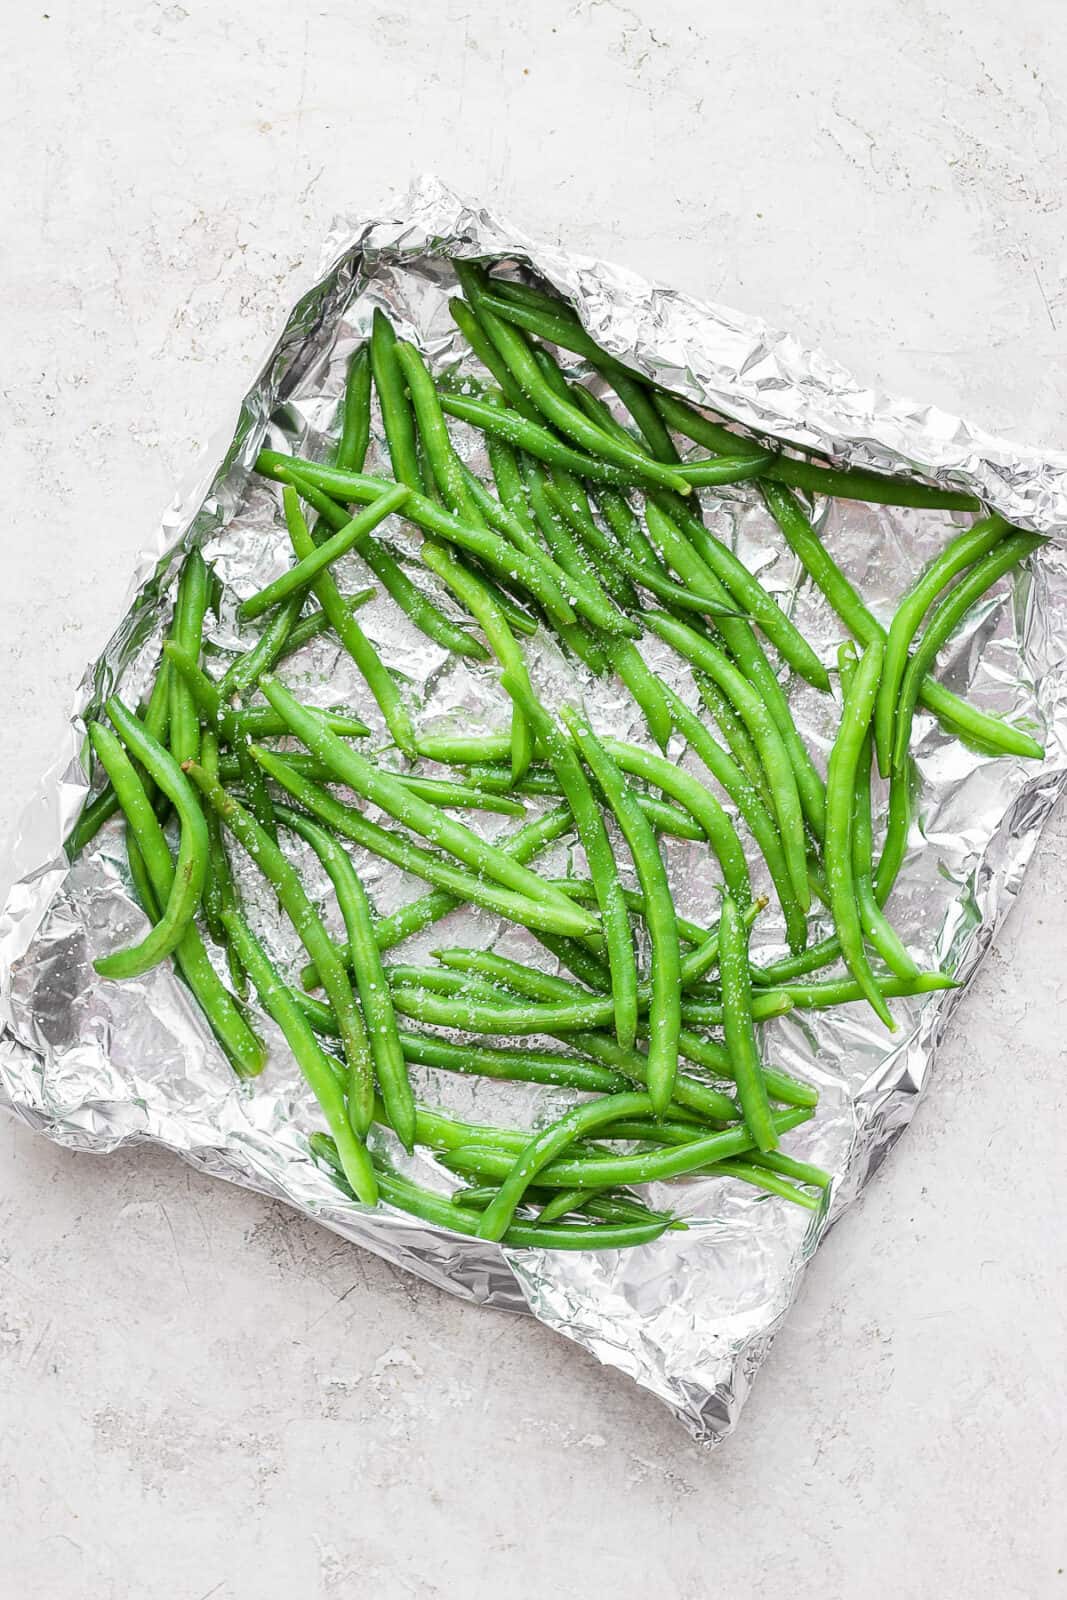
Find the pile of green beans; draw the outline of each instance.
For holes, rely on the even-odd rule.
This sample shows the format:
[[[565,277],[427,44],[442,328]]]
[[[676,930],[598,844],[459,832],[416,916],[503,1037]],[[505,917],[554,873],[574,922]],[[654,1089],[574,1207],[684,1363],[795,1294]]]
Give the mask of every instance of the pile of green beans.
[[[425,355],[376,310],[370,339],[349,360],[333,446],[317,461],[263,449],[256,468],[278,484],[292,562],[263,589],[234,597],[239,625],[257,624],[218,677],[204,635],[217,578],[194,547],[173,574],[174,608],[156,676],[136,712],[113,695],[89,727],[89,749],[103,778],[67,841],[72,860],[108,822],[124,829],[131,883],[149,927],[130,947],[100,953],[98,973],[125,982],[171,958],[236,1075],[252,1080],[267,1064],[246,1000],[252,990],[283,1036],[323,1114],[309,1152],[350,1202],[391,1207],[431,1225],[511,1248],[612,1250],[669,1243],[686,1225],[640,1200],[630,1187],[692,1176],[745,1183],[806,1213],[822,1211],[832,1175],[780,1148],[783,1137],[817,1117],[818,1091],[769,1060],[763,1024],[786,1013],[865,1003],[886,1029],[897,1025],[888,1003],[951,987],[951,977],[922,969],[886,912],[911,837],[912,725],[920,708],[986,759],[1040,758],[1032,733],[971,706],[937,681],[937,656],[972,609],[1043,543],[994,516],[947,528],[944,544],[883,629],[821,540],[801,494],[926,508],[942,515],[981,511],[971,496],[788,456],[660,389],[598,347],[563,300],[464,262],[451,312],[475,362],[462,383],[439,384]],[[401,613],[446,656],[463,657],[500,703],[499,732],[425,727],[422,706],[355,617],[375,588],[344,595],[336,568],[353,551]],[[757,501],[849,636],[827,659],[705,520],[710,493]],[[555,1086],[577,1097],[565,1114],[535,1131],[461,1123],[420,1102],[411,1069]],[[330,635],[355,666],[390,744],[374,751],[371,726],[342,707],[306,705],[279,676],[295,650]],[[606,680],[632,702],[631,737],[611,736],[573,699],[548,707],[530,674],[529,639],[548,632],[577,676]],[[529,941],[528,959],[446,943],[423,965],[388,954],[465,904]],[[309,959],[297,988],[274,962],[230,863],[233,848],[247,856]],[[792,716],[787,674],[840,707],[824,780]],[[721,913],[709,928],[684,919],[675,907],[667,839],[695,871],[721,882]],[[385,860],[427,886],[418,897],[382,916],[367,891],[363,859]],[[389,1157],[391,1138],[408,1153],[420,1147],[462,1186],[451,1196],[400,1177]],[[786,953],[757,962],[749,938],[769,901],[751,889],[759,865],[781,912]],[[401,518],[422,532],[420,583],[393,551],[390,529]],[[537,858],[557,841],[581,848],[588,877],[541,870]],[[596,377],[596,392],[559,365],[557,351],[578,356]],[[491,481],[471,471],[470,431],[485,445]],[[310,858],[325,873],[331,905],[302,870]]]

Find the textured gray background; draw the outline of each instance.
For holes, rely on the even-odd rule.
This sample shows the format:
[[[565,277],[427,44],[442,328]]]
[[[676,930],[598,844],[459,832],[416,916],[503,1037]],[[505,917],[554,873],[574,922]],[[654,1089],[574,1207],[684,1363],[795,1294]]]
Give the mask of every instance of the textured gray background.
[[[531,1321],[481,1313],[422,1286],[282,1209],[200,1178],[158,1153],[76,1158],[0,1123],[0,1499],[4,1505],[1,1600],[250,1600],[537,1595],[698,1600],[715,1589],[823,1600],[891,1596],[1020,1599],[1067,1595],[1064,1458],[1063,940],[1067,818],[1050,827],[1018,909],[962,1012],[914,1130],[818,1258],[733,1441],[708,1457],[653,1400]],[[0,91],[5,173],[0,212],[7,499],[0,540],[0,667],[6,688],[1,837],[55,748],[73,683],[111,629],[137,549],[310,275],[331,217],[368,210],[424,167],[491,199],[532,229],[794,327],[868,377],[1030,442],[1067,446],[1066,53],[1059,0],[868,0],[527,4],[245,0],[7,0]]]

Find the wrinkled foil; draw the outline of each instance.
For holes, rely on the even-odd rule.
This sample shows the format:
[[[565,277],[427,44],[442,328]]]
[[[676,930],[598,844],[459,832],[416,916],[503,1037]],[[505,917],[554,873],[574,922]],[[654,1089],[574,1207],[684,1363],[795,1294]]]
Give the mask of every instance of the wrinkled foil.
[[[540,243],[427,178],[383,217],[339,227],[328,242],[330,267],[295,307],[227,436],[164,520],[137,572],[125,616],[77,691],[69,733],[17,833],[0,920],[0,1098],[26,1122],[68,1148],[104,1152],[138,1139],[162,1144],[205,1171],[290,1203],[351,1240],[468,1300],[533,1314],[662,1398],[697,1439],[717,1443],[729,1433],[813,1251],[907,1126],[926,1087],[939,1041],[1021,884],[1026,865],[1067,774],[1067,565],[1055,542],[981,604],[941,659],[939,676],[985,708],[1027,721],[1047,743],[1043,764],[980,757],[945,737],[926,715],[917,719],[913,845],[891,904],[894,921],[918,960],[956,974],[960,989],[892,1005],[901,1029],[890,1037],[861,1006],[779,1018],[764,1030],[767,1057],[820,1087],[818,1117],[790,1137],[787,1148],[835,1173],[830,1202],[817,1217],[728,1179],[652,1188],[652,1203],[670,1203],[691,1225],[637,1251],[575,1254],[512,1250],[445,1233],[385,1207],[371,1213],[343,1198],[309,1157],[305,1136],[321,1122],[279,1034],[265,1021],[272,1061],[258,1083],[238,1084],[170,964],[124,985],[98,979],[91,959],[143,931],[116,821],[71,868],[61,845],[85,798],[84,724],[117,685],[134,702],[153,670],[182,552],[197,542],[228,586],[208,647],[222,659],[236,644],[235,603],[285,568],[288,552],[275,489],[249,474],[262,443],[322,455],[335,428],[346,362],[380,304],[446,376],[478,372],[448,317],[453,257],[495,258],[535,272],[566,296],[603,347],[653,378],[769,437],[849,464],[908,474],[974,492],[1019,525],[1054,536],[1067,526],[1067,458],[1008,445],[941,411],[866,389],[832,361],[756,320],[646,282],[631,272]],[[360,614],[426,731],[505,727],[506,709],[492,670],[445,656],[380,597]],[[830,548],[883,622],[903,588],[966,517],[818,502],[817,523]],[[705,498],[711,526],[759,573],[829,663],[842,630],[793,562],[750,485]],[[415,1071],[419,1097],[466,1117],[522,1125],[556,1116],[573,1098],[565,1092]],[[527,646],[538,688],[550,702],[581,692],[598,727],[643,742],[641,722],[620,687],[577,676],[542,632]],[[320,640],[285,665],[286,678],[306,700],[356,708],[382,732],[355,670],[336,648]],[[546,958],[528,935],[468,909],[418,936],[395,959],[422,960],[441,943],[481,943],[535,962]],[[707,921],[715,907],[717,872],[705,846],[671,840],[666,855],[679,911]],[[257,923],[277,960],[294,973],[300,958],[268,892],[236,862]],[[380,913],[419,893],[422,885],[370,857],[355,856]],[[799,726],[823,759],[833,732],[834,707],[803,688],[792,695]],[[649,640],[651,662],[693,704],[693,684],[667,650]],[[566,841],[540,859],[543,871],[582,870],[575,848]],[[382,530],[404,557],[415,556],[418,534],[394,519]],[[781,949],[781,930],[768,911],[756,939],[771,954]],[[328,907],[327,881],[301,846],[298,863]],[[427,1156],[409,1169],[440,1188],[454,1183]],[[343,587],[355,589],[370,577],[355,556],[341,564]],[[458,447],[480,468],[477,440],[456,429]],[[468,815],[491,836],[510,819]],[[408,569],[450,609],[417,562]],[[377,427],[369,465],[383,460]]]

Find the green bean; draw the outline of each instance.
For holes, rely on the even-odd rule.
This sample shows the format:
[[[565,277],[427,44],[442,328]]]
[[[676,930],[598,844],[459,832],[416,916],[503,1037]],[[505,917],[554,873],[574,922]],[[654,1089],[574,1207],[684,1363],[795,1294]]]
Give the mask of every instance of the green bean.
[[[744,675],[711,640],[679,620],[657,611],[645,616],[653,631],[694,665],[709,674],[731,700],[758,749],[774,802],[787,866],[798,906],[805,913],[811,901],[807,878],[804,818],[795,774],[778,727],[766,704]]]
[[[460,462],[453,448],[444,419],[442,404],[430,375],[417,349],[408,342],[396,342],[393,355],[407,384],[418,431],[424,442],[432,476],[451,511],[467,523],[477,526],[484,524],[484,519],[471,493]]]
[[[830,680],[823,664],[808,642],[759,581],[729,547],[714,536],[690,507],[672,497],[660,496],[654,502],[661,513],[666,512],[682,535],[687,538],[706,568],[717,577],[738,609],[756,623],[784,661],[811,685],[825,692],[830,690]]]
[[[797,1009],[828,1009],[865,998],[865,993],[856,979],[848,978],[807,984],[785,983],[775,992],[789,999]],[[952,989],[958,986],[955,979],[938,972],[920,972],[916,977],[878,976],[875,981],[879,994],[884,998],[911,997]]]
[[[107,714],[123,743],[174,807],[181,825],[179,851],[172,881],[160,919],[139,944],[94,960],[94,968],[102,977],[118,980],[142,975],[167,957],[181,943],[197,912],[207,872],[210,843],[205,819],[191,787],[171,754],[145,731],[143,724],[115,697],[110,698],[106,706]]]
[[[831,1188],[832,1174],[816,1165],[799,1161],[776,1150],[772,1152],[752,1152],[738,1159],[745,1163],[792,1178],[799,1182],[825,1190]]]
[[[873,728],[868,730],[858,761],[852,814],[853,868],[855,894],[864,933],[891,971],[902,977],[915,977],[919,969],[879,905],[873,886],[872,820],[870,783],[874,737]]]
[[[117,737],[103,725],[95,722],[88,730],[92,744],[119,798],[128,823],[128,839],[145,874],[154,909],[168,901],[174,884],[174,866],[162,829],[151,807],[145,787]],[[234,1000],[214,972],[195,924],[190,923],[175,950],[175,959],[219,1043],[239,1076],[252,1077],[264,1069],[266,1049],[245,1021]],[[131,853],[131,870],[135,858]]]
[[[646,904],[646,919],[651,947],[651,994],[649,1008],[649,1095],[658,1115],[669,1105],[677,1071],[680,985],[678,936],[672,896],[655,836],[636,802],[620,769],[620,750],[597,739],[586,721],[572,707],[563,706],[562,717],[583,758],[598,783],[623,833]],[[651,763],[663,759],[648,757]]]
[[[752,982],[767,986],[776,987],[793,979],[824,967],[839,959],[841,952],[838,936],[834,934],[789,957],[762,966],[753,964],[751,970]]]
[[[674,837],[703,841],[706,837],[705,830],[677,806],[644,794],[639,794],[634,797],[655,831]],[[473,763],[463,783],[477,784],[478,788],[488,787],[491,792],[511,788],[509,772],[504,768],[497,769],[493,765]],[[532,770],[515,788],[516,794],[557,796],[563,793],[558,780],[551,771]]]
[[[655,1219],[648,1222],[598,1223],[591,1226],[559,1224],[542,1225],[538,1222],[515,1221],[500,1242],[504,1247],[525,1248],[594,1250],[627,1248],[654,1241],[673,1224]],[[477,1237],[480,1213],[451,1203],[450,1199],[416,1185],[394,1173],[377,1168],[377,1177],[380,1196],[388,1204],[445,1230]],[[338,1163],[330,1151],[328,1140],[312,1134],[310,1145],[337,1173]]]
[[[879,905],[884,905],[888,899],[906,855],[910,826],[911,804],[908,772],[903,768],[892,771],[890,782],[887,828],[879,864],[875,873],[873,885],[876,900]]]
[[[743,850],[732,823],[719,802],[700,781],[665,758],[615,739],[605,738],[602,742],[611,759],[627,774],[641,777],[678,801],[703,828],[718,860],[726,882],[734,894],[747,904],[750,897],[748,870]]]
[[[923,695],[929,669],[935,664],[937,655],[970,610],[993,584],[1046,542],[1036,534],[1016,533],[1005,539],[976,564],[936,609],[904,675],[899,697],[893,758],[894,767],[901,770],[906,759],[915,705]]]
[[[723,599],[712,599],[703,589],[697,594],[670,578],[653,546],[647,541],[628,502],[620,495],[603,490],[596,495],[597,502],[617,541],[610,549],[610,555],[628,577],[667,604],[677,609],[702,615],[736,616],[736,609],[726,594]]]
[[[68,835],[64,846],[69,862],[73,863],[102,827],[120,808],[117,796],[110,782],[92,801],[85,805],[76,823]],[[169,723],[169,669],[165,657],[158,670],[140,718],[146,731],[161,745],[166,742]],[[154,788],[149,778],[147,791],[150,795]]]
[[[438,889],[408,903],[376,923],[375,936],[379,949],[383,951],[393,947],[463,904],[463,897],[449,894],[446,890]],[[572,820],[569,808],[561,806],[517,830],[502,846],[507,853],[524,862],[530,860],[546,846],[571,828]],[[301,972],[301,982],[309,989],[318,983],[317,969],[311,963]],[[347,946],[342,946],[339,953],[346,964],[351,964],[351,953]]]
[[[595,890],[590,880],[570,876],[548,880],[574,898],[583,901],[595,900]],[[701,944],[708,936],[708,930],[683,918],[676,913],[676,922],[679,939],[690,944]],[[645,900],[640,890],[623,889],[624,898],[629,909],[645,917]],[[698,837],[706,837],[702,828]]]
[[[803,1209],[815,1212],[821,1209],[821,1201],[773,1172],[762,1170],[745,1157],[713,1163],[699,1172],[696,1176],[719,1177],[732,1177],[797,1205]]]
[[[863,944],[863,934],[854,876],[853,810],[858,769],[873,711],[884,654],[882,642],[876,638],[866,649],[845,698],[839,730],[830,754],[827,787],[827,822],[825,858],[831,908],[843,958],[877,1015],[892,1032],[896,1026],[876,984]]]
[[[556,923],[550,931],[579,934],[595,931],[595,922],[558,891],[550,890],[542,879],[430,803],[409,792],[395,778],[349,748],[326,727],[320,715],[311,708],[302,706],[277,680],[267,675],[260,683],[267,700],[285,717],[292,731],[310,751],[332,768],[337,778],[408,827],[448,851],[467,866],[521,895],[544,902],[546,913],[551,909]]]
[[[336,464],[344,470],[362,470],[369,444],[371,419],[371,375],[370,352],[367,344],[361,344],[351,356],[347,369],[345,391],[341,407],[342,431],[336,454]]]
[[[481,999],[465,994],[442,994],[423,987],[398,987],[393,990],[393,1003],[399,1013],[420,1022],[489,1035],[559,1034],[599,1026],[612,1021],[612,1001],[591,997],[588,1001],[540,1006]]]
[[[315,961],[338,1022],[349,1073],[348,1105],[354,1128],[361,1136],[369,1126],[373,1109],[373,1080],[369,1047],[365,1029],[343,965],[293,866],[255,818],[198,765],[189,763],[189,775],[228,828],[277,892],[278,898],[309,956]],[[256,973],[249,968],[254,983]]]
[[[485,951],[441,950],[435,953],[442,963],[453,965],[462,972],[473,972],[495,978],[526,997],[560,1005],[596,998],[565,980]],[[593,1032],[582,1031],[576,1034],[568,1033],[569,1042],[629,1079],[646,1086],[648,1078],[648,1058],[644,1053]],[[677,1100],[706,1118],[729,1121],[736,1117],[737,1109],[727,1097],[693,1079],[677,1073],[673,1092]],[[640,1009],[647,1009],[651,998],[651,984],[644,982],[638,990]]]
[[[468,299],[472,301],[476,315],[527,397],[550,422],[590,454],[636,472],[642,480],[674,489],[683,494],[691,493],[688,482],[670,468],[651,461],[634,446],[626,446],[601,431],[572,403],[561,399],[546,380],[522,334],[486,307],[477,284],[477,273],[466,263],[458,263],[457,272]]]
[[[680,1034],[680,1050],[683,1057],[694,1064],[725,1078],[732,1078],[734,1067],[726,1047],[717,1041],[704,1039],[684,1026]],[[769,1097],[785,1104],[813,1109],[818,1103],[819,1095],[815,1088],[801,1080],[770,1066],[765,1066],[763,1075]],[[754,1011],[759,996],[753,996]],[[676,1098],[682,1099],[681,1093],[676,1090]]]
[[[527,553],[480,522],[476,525],[459,520],[426,497],[412,492],[405,506],[405,516],[430,533],[483,561],[490,570],[517,581],[542,605],[556,624],[567,624],[575,616],[567,600],[568,587],[564,575],[545,552]],[[320,505],[308,492],[318,484],[330,492],[322,498],[347,520],[340,508],[328,498],[333,494],[350,501],[371,503],[393,487],[388,480],[360,474],[347,474],[297,458],[291,466],[272,466],[271,476],[285,472],[311,504]],[[288,462],[288,457],[270,458],[269,462]],[[366,560],[365,548],[359,550]],[[257,466],[265,459],[261,454]]]
[[[417,588],[391,553],[378,541],[368,539],[360,544],[358,553],[400,608],[420,631],[447,651],[475,659],[486,659],[484,648],[448,618]],[[325,523],[337,531],[351,520],[345,509],[318,486],[317,475],[339,471],[300,461],[298,469],[290,467],[290,457],[262,451],[256,462],[256,471],[277,481],[296,487],[304,500],[316,509]],[[373,491],[359,497],[364,500],[373,500],[392,486],[380,479],[363,479],[366,483],[375,485]],[[433,507],[431,502],[420,499],[419,503],[443,518],[446,514]],[[339,473],[341,480],[350,482],[362,475]],[[408,514],[412,516],[412,504],[416,497],[414,491],[408,503]]]
[[[531,506],[552,555],[568,579],[575,606],[588,621],[608,634],[640,635],[640,628],[624,616],[606,593],[560,516],[549,479],[538,463],[527,457],[524,461],[523,474]]]
[[[675,726],[737,806],[766,862],[785,918],[788,941],[792,949],[802,948],[807,938],[807,919],[796,897],[776,824],[753,787],[745,776],[698,719],[673,691],[668,691],[668,701]]]
[[[531,332],[553,344],[583,356],[603,372],[613,374],[618,370],[627,371],[619,362],[602,349],[586,332],[575,315],[533,306],[529,304],[516,304],[491,291],[495,287],[490,280],[490,292],[481,291],[479,301],[479,311]]]
[[[581,762],[552,719],[535,700],[528,680],[512,688],[525,708],[527,719],[547,752],[571,810],[595,888],[607,947],[616,1034],[624,1048],[633,1045],[637,1018],[636,992],[637,974],[628,913],[607,832]]]
[[[839,617],[860,644],[866,646],[876,639],[885,644],[886,632],[868,610],[855,589],[827,551],[795,497],[777,485],[765,483],[761,486],[765,501],[794,554]],[[929,675],[922,680],[919,699],[947,731],[978,748],[1038,759],[1044,754],[1041,746],[1029,736],[1001,719],[982,712],[955,695]]]
[[[417,459],[415,422],[410,404],[405,393],[404,380],[397,357],[397,338],[391,322],[379,308],[374,309],[370,345],[370,363],[395,480],[421,493],[424,486]]]
[[[298,813],[285,809],[279,811],[279,820],[309,844],[331,879],[344,922],[375,1073],[391,1126],[409,1153],[413,1147],[415,1127],[415,1105],[387,982],[378,951],[371,908],[363,886],[344,848],[324,829]]]
[[[726,1046],[730,1055],[744,1119],[752,1133],[757,1148],[763,1152],[775,1149],[778,1141],[772,1118],[762,1064],[754,1030],[748,956],[748,933],[738,907],[730,894],[724,894],[720,924],[719,958],[723,1003],[723,1021]]]
[[[598,527],[592,512],[587,492],[580,479],[570,472],[557,468],[547,474],[547,487],[550,498],[577,542],[574,548],[583,565],[583,569],[595,573],[600,585],[617,607],[624,611],[638,609],[639,603],[633,584],[614,560],[611,543]]]
[[[400,1029],[398,1035],[406,1059],[411,1062],[455,1073],[477,1075],[498,1080],[527,1082],[566,1087],[592,1093],[616,1093],[626,1086],[626,1076],[593,1064],[577,1056],[531,1050],[512,1050],[467,1044],[457,1045],[437,1037]]]
[[[577,1106],[534,1136],[515,1162],[494,1199],[482,1214],[478,1231],[480,1237],[497,1241],[506,1233],[525,1191],[539,1171],[577,1139],[619,1118],[653,1113],[653,1105],[649,1094],[623,1092]]]
[[[557,1157],[537,1171],[537,1186],[555,1188],[601,1188],[657,1182],[699,1171],[710,1163],[717,1163],[746,1152],[753,1147],[752,1134],[742,1123],[727,1130],[714,1132],[687,1145],[625,1155],[568,1158]],[[470,1167],[480,1175],[499,1181],[505,1180],[514,1163],[512,1153],[504,1149],[486,1148]],[[811,1118],[810,1110],[797,1108],[772,1114],[775,1131],[780,1136]],[[450,1164],[463,1146],[450,1151]]]
[[[610,383],[635,422],[643,443],[654,458],[672,464],[678,463],[680,458],[670,434],[655,406],[649,390],[638,380],[623,370],[609,365],[600,369],[602,374]]]
[[[306,644],[332,627],[330,620],[321,608],[315,608],[293,625],[283,649],[277,657],[279,661],[295,653]],[[374,598],[377,592],[373,587],[367,587],[343,598],[342,603],[348,612],[353,612]],[[263,670],[269,670],[276,663],[272,661],[257,668],[256,679]]]
[[[235,891],[229,861],[222,842],[220,820],[210,808],[205,815],[209,838],[209,859],[201,903],[210,938],[217,945],[225,948],[227,941],[220,914],[223,903],[232,903]],[[211,728],[201,732],[201,764],[212,777],[219,777],[219,756],[217,735]]]
[[[706,610],[714,613],[716,605],[733,615],[737,614],[732,598],[700,555],[656,499],[649,499],[646,504],[645,517],[646,525],[654,543],[666,564],[675,570],[685,587],[700,597]]]
[[[405,773],[394,774],[406,788],[441,807],[470,809],[517,817],[525,815],[525,808],[521,801],[511,799],[503,794],[475,788],[462,783]],[[332,783],[334,779],[329,768],[304,752],[286,752],[286,760],[294,771],[316,783]],[[238,781],[240,774],[235,757],[223,757],[220,763],[220,776],[225,784]]]
[[[170,638],[197,661],[202,648],[203,629],[210,591],[210,574],[199,550],[193,549],[186,558],[180,576]],[[184,760],[196,758],[199,752],[199,725],[195,706],[184,681],[172,675],[170,681],[169,745],[171,753],[179,766]]]
[[[884,779],[890,774],[895,720],[900,687],[907,666],[909,648],[927,611],[951,580],[993,549],[1009,531],[1009,524],[998,515],[977,523],[957,536],[923,572],[901,600],[886,638],[886,652],[874,717],[875,741],[879,771]]]
[[[265,772],[312,814],[335,831],[377,855],[443,889],[460,902],[469,901],[527,927],[549,926],[549,931],[575,931],[571,923],[561,930],[559,908],[487,880],[480,873],[462,870],[402,836],[366,819],[359,811],[340,802],[298,774],[282,758],[257,746],[252,753]],[[592,919],[586,919],[585,928],[592,926]]]
[[[978,510],[980,502],[972,495],[932,487],[910,480],[896,479],[857,469],[836,469],[778,455],[764,475],[778,483],[801,488],[810,493],[890,505],[949,510]],[[679,397],[658,391],[654,397],[657,408],[667,424],[706,448],[727,453],[738,453],[751,449],[751,441],[709,421]]]
[[[254,646],[236,656],[218,683],[221,699],[230,702],[236,697],[242,697],[250,691],[263,671],[267,671],[292,648],[290,642],[304,603],[304,594],[295,592],[278,608],[261,633]]]
[[[323,569],[312,581],[312,589],[331,625],[373,695],[394,741],[404,753],[414,753],[415,737],[411,718],[393,679],[385,667],[376,648],[363,631],[344,602],[332,575]],[[300,562],[311,557],[315,548],[300,510],[295,491],[287,485],[283,492],[287,523],[293,548]]]
[[[530,419],[536,421],[538,414],[535,407],[531,406],[511,372],[465,300],[455,296],[449,300],[449,311],[471,349],[499,386],[510,404]]]
[[[373,1167],[361,1139],[352,1128],[342,1092],[330,1063],[261,946],[235,908],[230,906],[225,913],[225,926],[265,1008],[280,1028],[304,1077],[324,1114],[336,1147],[341,1169],[355,1194],[364,1203],[373,1207],[378,1200],[378,1190]]]
[[[252,620],[296,593],[311,587],[316,579],[350,549],[355,546],[409,498],[410,490],[402,485],[396,485],[393,490],[374,501],[328,539],[316,546],[308,535],[308,553],[299,559],[296,565],[243,602],[237,613],[242,620]]]
[[[542,1225],[556,1221],[567,1215],[576,1214],[586,1209],[594,1198],[594,1191],[565,1190],[559,1192],[556,1197],[540,1207],[538,1214],[538,1222]],[[475,1205],[475,1209],[483,1210],[499,1192],[498,1187],[483,1191],[488,1196],[483,1203]],[[527,1192],[525,1198],[530,1201],[535,1193],[532,1186]]]
[[[785,988],[764,988],[752,996],[752,1012],[754,1020],[762,1021],[788,1013],[793,1007],[791,992]],[[709,1027],[722,1026],[724,1021],[724,1012],[721,1000],[694,1000],[686,997],[682,999],[681,1010],[683,1021]]]
[[[478,579],[466,571],[443,546],[431,545],[422,552],[425,563],[447,586],[479,623],[492,651],[511,682],[523,683],[529,691],[529,680],[522,652],[500,608]],[[522,698],[509,691],[513,704],[511,739],[511,774],[513,783],[519,782],[529,766],[533,755],[533,736]]]
[[[564,467],[578,476],[609,485],[624,487],[645,481],[643,475],[567,444],[547,427],[518,413],[470,396],[441,394],[440,403],[443,412],[465,422],[549,465]]]
[[[773,803],[758,753],[749,733],[727,697],[713,680],[694,668],[693,677],[703,704],[712,715],[735,762],[752,786],[767,811],[773,815]]]

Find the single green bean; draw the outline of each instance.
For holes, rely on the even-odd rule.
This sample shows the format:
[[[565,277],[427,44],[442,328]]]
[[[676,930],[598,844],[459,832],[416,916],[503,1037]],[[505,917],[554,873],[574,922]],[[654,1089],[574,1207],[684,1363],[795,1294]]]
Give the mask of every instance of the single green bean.
[[[545,710],[536,701],[528,681],[512,690],[521,697],[529,723],[547,752],[572,813],[596,892],[608,954],[616,1034],[620,1044],[630,1048],[635,1039],[637,1016],[637,971],[627,909],[610,842],[598,806],[575,750]]]
[[[865,993],[856,979],[851,977],[806,984],[786,983],[770,993],[776,993],[790,1000],[796,1009],[828,1009],[865,998]],[[940,972],[920,972],[914,979],[895,976],[878,976],[875,980],[880,995],[885,998],[912,997],[952,989],[958,986],[956,980]],[[754,1003],[759,997],[754,995]]]
[[[252,689],[261,672],[270,670],[274,664],[292,649],[290,642],[306,597],[301,593],[293,593],[269,620],[254,645],[236,656],[218,683],[220,696],[228,702],[245,695]]]
[[[725,1043],[734,1069],[734,1076],[744,1117],[759,1151],[776,1149],[777,1141],[753,1020],[748,954],[748,932],[740,910],[730,894],[723,896],[719,943],[719,961],[722,990]]]
[[[342,431],[336,454],[336,464],[344,470],[362,470],[369,444],[371,419],[371,370],[369,346],[362,343],[349,359],[341,411]]]
[[[642,778],[673,798],[702,826],[720,865],[725,880],[732,893],[747,906],[750,896],[749,875],[743,849],[732,822],[715,796],[696,778],[665,758],[619,740],[605,738],[602,742],[611,759],[627,774]]]
[[[513,1050],[468,1044],[457,1045],[438,1037],[399,1029],[399,1039],[406,1059],[411,1062],[455,1073],[475,1075],[506,1081],[522,1081],[570,1088],[590,1093],[614,1093],[626,1087],[626,1076],[573,1055],[527,1050]]]
[[[623,1092],[577,1106],[534,1136],[515,1162],[494,1199],[482,1214],[478,1231],[480,1237],[499,1241],[506,1232],[527,1188],[534,1180],[539,1171],[576,1140],[620,1118],[653,1114],[653,1103],[648,1093]]]
[[[417,460],[415,420],[404,387],[404,380],[397,358],[397,337],[390,321],[380,309],[376,308],[373,315],[370,345],[370,362],[393,472],[397,482],[422,493],[424,486]]]
[[[837,469],[778,455],[764,475],[780,484],[801,488],[810,493],[890,505],[949,510],[977,511],[980,504],[973,495],[932,487],[912,480],[896,479],[857,469]],[[679,397],[663,392],[656,392],[655,404],[668,425],[704,447],[726,453],[740,453],[751,449],[751,440],[733,433],[707,419]]]
[[[803,947],[807,937],[806,916],[796,896],[776,823],[747,778],[699,720],[673,691],[668,691],[668,700],[674,724],[692,749],[729,795],[744,819],[767,865],[785,918],[788,942],[793,950]]]
[[[171,639],[193,658],[199,660],[202,647],[204,621],[209,601],[211,577],[200,551],[193,548],[184,562],[179,581],[171,633]],[[199,752],[199,724],[194,703],[186,685],[181,678],[170,675],[170,694],[169,744],[171,753],[179,766],[185,759],[195,759]]]

